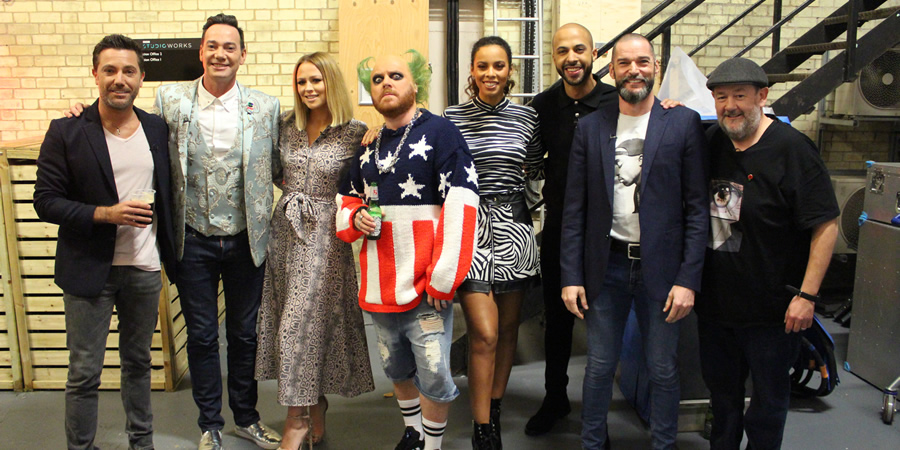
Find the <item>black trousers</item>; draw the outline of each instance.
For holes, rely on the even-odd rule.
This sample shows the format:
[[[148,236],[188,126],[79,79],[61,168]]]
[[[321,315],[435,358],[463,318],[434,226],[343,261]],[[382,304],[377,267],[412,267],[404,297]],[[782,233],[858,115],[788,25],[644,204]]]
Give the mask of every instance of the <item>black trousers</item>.
[[[542,232],[542,238],[540,250],[543,292],[545,311],[546,326],[544,340],[546,357],[545,380],[545,388],[548,396],[565,397],[568,381],[567,369],[572,349],[572,334],[575,316],[567,310],[561,298],[560,251],[561,218],[551,218],[548,212]]]

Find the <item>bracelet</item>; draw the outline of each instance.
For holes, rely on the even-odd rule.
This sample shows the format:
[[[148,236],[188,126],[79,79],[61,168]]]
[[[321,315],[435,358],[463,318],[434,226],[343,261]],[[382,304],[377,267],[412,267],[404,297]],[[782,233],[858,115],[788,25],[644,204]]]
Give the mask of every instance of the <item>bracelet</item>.
[[[819,296],[807,293],[791,285],[785,285],[785,287],[789,292],[795,296],[797,296],[815,303],[819,300]]]

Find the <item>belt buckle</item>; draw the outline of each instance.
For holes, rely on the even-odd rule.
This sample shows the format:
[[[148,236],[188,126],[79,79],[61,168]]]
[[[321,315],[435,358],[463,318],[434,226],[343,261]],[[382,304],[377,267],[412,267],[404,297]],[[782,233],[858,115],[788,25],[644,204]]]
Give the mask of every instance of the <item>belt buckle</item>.
[[[640,244],[636,243],[627,243],[627,255],[628,259],[636,260],[640,260]]]

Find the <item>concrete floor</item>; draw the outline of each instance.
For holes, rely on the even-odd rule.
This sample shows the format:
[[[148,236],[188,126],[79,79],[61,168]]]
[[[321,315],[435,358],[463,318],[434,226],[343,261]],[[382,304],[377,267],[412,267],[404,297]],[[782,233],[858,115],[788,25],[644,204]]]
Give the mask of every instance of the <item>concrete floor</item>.
[[[900,449],[900,424],[884,425],[880,419],[881,393],[849,373],[840,370],[841,384],[832,395],[824,398],[794,401],[788,418],[784,449]],[[525,362],[514,367],[503,409],[504,444],[506,449],[580,449],[580,403],[584,356],[574,356],[570,365],[570,396],[573,401],[573,413],[549,434],[538,438],[526,437],[522,431],[526,422],[540,404],[543,394],[543,361],[529,359],[526,354]],[[331,396],[326,440],[318,449],[392,449],[402,434],[402,422],[395,399],[383,397],[391,388],[375,360],[376,391],[353,399]],[[63,412],[64,396],[60,390],[24,393],[0,392],[0,449],[64,448]],[[155,444],[158,449],[194,449],[200,436],[196,426],[196,410],[190,395],[189,383],[184,381],[177,392],[155,392],[153,396],[155,419]],[[616,390],[610,417],[610,435],[613,449],[649,449],[649,432]],[[96,444],[103,449],[127,449],[122,408],[118,393],[106,391],[100,394],[100,422]],[[459,377],[456,381],[462,394],[454,404],[444,441],[446,449],[470,449],[471,423],[467,398],[467,378]],[[284,422],[285,409],[275,402],[276,383],[271,381],[259,384],[259,409],[265,423],[280,430]],[[528,353],[540,352],[540,326],[534,319],[523,326],[519,345]],[[230,449],[255,449],[255,445],[234,436],[230,413],[227,409],[223,412],[226,420],[225,446]],[[708,443],[696,432],[679,433],[677,444],[683,450],[708,448]],[[826,320],[826,325],[836,338],[838,360],[842,364],[846,351],[848,331]],[[373,330],[368,326],[370,355],[375,355]]]

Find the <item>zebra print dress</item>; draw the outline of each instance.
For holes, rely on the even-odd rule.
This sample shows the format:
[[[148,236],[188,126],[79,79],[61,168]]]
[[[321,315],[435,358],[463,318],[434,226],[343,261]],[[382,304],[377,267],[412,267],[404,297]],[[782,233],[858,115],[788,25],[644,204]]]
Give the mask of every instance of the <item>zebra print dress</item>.
[[[481,198],[477,216],[477,246],[474,252],[472,265],[465,281],[460,287],[459,291],[504,293],[524,290],[539,285],[540,279],[538,248],[534,236],[533,224],[524,199],[525,180],[543,178],[543,152],[540,142],[537,113],[533,108],[512,103],[506,98],[494,107],[476,98],[466,103],[448,108],[443,115],[460,128],[475,161]]]

